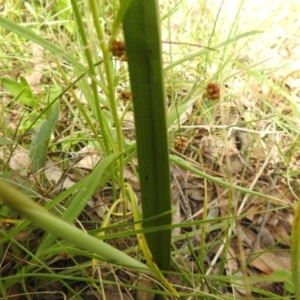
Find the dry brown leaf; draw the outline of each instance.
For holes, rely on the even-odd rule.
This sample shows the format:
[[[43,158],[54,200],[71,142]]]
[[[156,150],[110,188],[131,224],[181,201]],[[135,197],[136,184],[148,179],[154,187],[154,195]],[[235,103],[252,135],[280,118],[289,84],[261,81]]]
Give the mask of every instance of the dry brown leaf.
[[[11,158],[10,159],[9,165],[12,170],[15,170],[19,172],[19,174],[26,176],[29,169],[30,169],[31,163],[30,155],[29,151],[18,146],[15,150]],[[47,179],[51,182],[55,184],[57,184],[61,178],[63,174],[63,173],[56,165],[52,160],[48,159],[47,159],[45,171],[45,175]],[[62,182],[62,187],[66,189],[74,185],[75,183],[66,176],[66,177],[63,183]],[[4,153],[3,157],[0,157],[0,158],[5,159],[9,158],[9,153]],[[3,151],[0,152],[1,153],[3,154]]]
[[[43,75],[43,70],[45,66],[44,63],[44,57],[43,59],[44,53],[44,48],[34,43],[31,44],[33,58],[32,60],[33,66],[33,70],[30,74],[24,75],[24,77],[30,86],[37,86],[40,82]]]
[[[279,223],[275,226],[268,226],[268,228],[271,233],[277,242],[281,243],[282,244],[287,246],[291,246],[291,243],[290,234],[286,232],[285,228]]]
[[[88,104],[88,102],[84,95],[84,94],[81,89],[75,89],[74,92],[76,97],[77,97],[81,104]]]
[[[8,292],[7,293],[7,298],[11,300],[21,300],[22,298],[23,293],[23,289],[21,284],[20,282],[16,282],[10,287]]]
[[[91,154],[93,155],[88,155],[86,156],[77,163],[76,162],[75,167],[91,170],[94,169],[97,164],[101,159],[101,157],[100,156],[96,154]]]
[[[138,290],[137,293],[137,299],[140,300],[153,300],[155,295],[152,293],[140,290]],[[139,287],[148,288],[150,289],[153,288],[153,284],[150,280],[148,277],[148,279],[144,278],[142,278],[138,280],[138,284],[137,284]]]
[[[215,188],[217,193],[217,197],[219,205],[218,206],[220,209],[221,217],[228,216],[228,204],[229,206],[228,199],[228,194],[227,189],[216,184],[215,183]],[[235,203],[234,200],[232,200],[230,205],[232,208]],[[234,193],[233,192],[232,197],[234,199]]]
[[[239,268],[238,264],[236,260],[236,256],[237,256],[233,248],[231,247],[229,247],[227,252],[226,255],[226,260],[225,267],[226,273],[229,277],[230,276],[234,275],[234,283],[232,284],[232,288],[233,288],[239,292],[240,294],[244,295],[246,294],[246,290],[239,286],[243,286],[244,283],[243,278],[243,274],[239,271],[237,271]],[[240,280],[235,277],[241,277],[241,279]]]
[[[178,186],[178,185],[176,181],[173,181],[171,185],[171,191],[172,203],[174,207],[175,210],[172,215],[172,224],[180,224],[181,222],[181,218],[180,205],[181,201],[180,190],[178,190],[182,187]],[[181,232],[181,228],[174,228],[172,231],[172,236],[179,236]]]
[[[226,261],[225,266],[226,274],[228,275],[232,275],[238,268],[238,264],[236,260],[235,259],[237,255],[232,247],[230,246],[227,251],[226,254]]]
[[[30,158],[29,151],[20,147],[17,147],[17,148],[14,152],[10,160],[9,165],[12,170],[18,170],[18,172],[22,175],[26,175],[27,173],[27,171],[31,164],[31,160]]]
[[[283,257],[271,252],[266,252],[261,254],[256,258],[252,261],[250,263],[251,266],[256,268],[260,270],[262,272],[267,275],[272,274],[274,270],[282,269],[291,270],[290,258]],[[246,250],[247,254],[250,253],[248,252],[250,251]],[[254,257],[255,253],[253,256]]]
[[[132,186],[135,191],[139,191],[140,189],[139,183],[137,178],[136,176],[130,167],[131,166],[126,166],[124,170],[124,177],[125,181],[127,181]]]
[[[275,244],[275,240],[273,236],[267,227],[260,228],[258,225],[257,227],[255,227],[257,231],[257,235],[259,231],[261,234],[261,242],[262,242],[264,246],[269,247]]]
[[[78,155],[84,156],[83,157],[79,162],[74,165],[76,167],[85,169],[90,170],[94,169],[97,164],[101,159],[101,157],[93,147],[88,145],[76,153]]]
[[[60,180],[63,175],[63,173],[56,165],[52,160],[48,159],[46,163],[45,175],[48,180],[53,183],[57,184]],[[70,178],[66,176],[66,177],[62,183],[62,188],[67,189],[75,184]]]

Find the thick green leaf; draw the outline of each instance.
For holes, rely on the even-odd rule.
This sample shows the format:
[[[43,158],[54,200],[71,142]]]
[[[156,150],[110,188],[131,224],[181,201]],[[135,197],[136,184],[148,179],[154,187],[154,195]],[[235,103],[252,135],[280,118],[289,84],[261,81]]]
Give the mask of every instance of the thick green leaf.
[[[0,137],[0,145],[10,145],[15,144],[15,142],[5,138]]]
[[[121,3],[120,7],[114,20],[111,36],[111,40],[115,40],[117,36],[120,26],[124,18],[124,16],[132,0],[122,0]]]
[[[75,28],[72,18],[72,11],[71,6],[68,0],[57,0],[55,6],[55,10],[57,14],[57,19],[61,21],[62,21],[63,26],[68,30],[70,34],[74,34]]]
[[[48,144],[50,137],[54,129],[57,120],[59,115],[59,104],[60,103],[56,102],[53,107],[49,116],[47,120],[38,125],[32,137],[32,141],[30,151],[30,155],[32,162],[32,169],[36,172],[45,167],[46,161],[47,152]]]
[[[280,281],[284,283],[284,286],[285,290],[291,293],[294,293],[294,286],[292,282],[292,275],[290,271],[289,270],[281,269],[277,269],[279,270],[275,270],[272,275],[279,276],[281,276],[283,279]]]
[[[130,79],[133,101],[139,169],[139,173],[143,214],[143,218],[150,218],[171,210],[170,181],[170,177],[166,120],[164,84],[162,66],[160,27],[160,18],[158,12],[158,4],[156,0],[149,0],[145,1],[133,0],[132,1],[125,15],[123,24],[125,37],[126,52],[129,66]],[[155,261],[160,269],[164,270],[168,270],[170,265],[170,252],[171,230],[164,230],[164,231],[148,233],[146,235],[147,242]],[[167,214],[160,217],[143,223],[145,227],[161,226],[171,224],[171,214]]]
[[[1,79],[1,83],[5,89],[11,93],[15,98],[23,104],[28,106],[35,107],[36,105],[36,101],[32,91],[30,87],[24,78],[21,77],[21,82],[8,78],[3,78]]]

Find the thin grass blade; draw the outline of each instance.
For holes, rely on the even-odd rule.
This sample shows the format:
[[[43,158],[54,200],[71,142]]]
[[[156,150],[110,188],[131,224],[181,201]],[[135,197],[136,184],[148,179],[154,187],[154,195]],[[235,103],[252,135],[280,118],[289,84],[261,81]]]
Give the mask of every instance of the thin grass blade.
[[[129,256],[102,241],[89,235],[68,223],[60,219],[53,215],[43,207],[39,205],[16,189],[7,184],[2,180],[0,180],[0,197],[3,203],[11,207],[43,229],[76,245],[81,248],[97,254],[109,261],[113,263],[147,271],[149,268],[143,264]]]
[[[300,203],[298,202],[295,213],[291,236],[292,241],[291,248],[291,262],[292,276],[293,280],[296,299],[300,300],[300,246]]]

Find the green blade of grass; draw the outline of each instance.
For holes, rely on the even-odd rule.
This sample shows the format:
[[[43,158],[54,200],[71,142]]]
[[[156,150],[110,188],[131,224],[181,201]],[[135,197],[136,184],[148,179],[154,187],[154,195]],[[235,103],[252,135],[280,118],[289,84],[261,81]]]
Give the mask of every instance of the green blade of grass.
[[[149,268],[143,264],[129,256],[107,244],[89,235],[68,223],[58,218],[53,215],[43,207],[39,205],[16,189],[7,184],[2,180],[0,180],[0,197],[3,203],[11,207],[43,229],[67,241],[76,245],[81,248],[97,254],[113,263],[147,271]]]
[[[0,26],[11,32],[13,32],[18,35],[35,43],[59,57],[66,59],[73,67],[77,77],[80,77],[78,84],[84,95],[87,100],[93,109],[94,107],[94,102],[90,99],[94,99],[93,94],[88,83],[86,79],[82,74],[83,73],[88,74],[92,79],[96,80],[95,76],[86,68],[79,62],[77,58],[68,52],[64,49],[59,47],[48,41],[41,36],[35,33],[31,30],[12,21],[1,16],[0,17]]]
[[[35,132],[32,137],[32,142],[30,150],[30,155],[32,162],[32,167],[33,171],[37,172],[41,169],[45,167],[46,163],[48,144],[56,123],[59,116],[60,107],[58,102],[56,102],[53,107],[50,113],[48,118],[38,126],[36,127]]]
[[[291,238],[292,242],[291,247],[291,262],[292,276],[296,298],[296,299],[300,300],[300,284],[299,286],[300,278],[300,204],[299,201],[295,211],[294,220],[292,228]]]
[[[36,104],[35,98],[32,91],[27,82],[19,82],[13,79],[9,78],[1,78],[1,83],[5,89],[11,93],[15,98],[16,99],[22,103],[31,107],[34,107]]]
[[[67,208],[64,212],[61,217],[62,220],[72,223],[80,214],[84,209],[87,203],[95,192],[99,187],[99,182],[102,178],[103,174],[108,168],[115,160],[116,155],[111,155],[102,159],[100,162],[95,168],[90,175],[88,175],[85,182],[77,192],[70,198],[66,204]],[[53,234],[48,234],[40,245],[37,251],[37,254],[42,252],[53,244],[56,238]]]
[[[213,176],[201,171],[194,167],[186,161],[180,158],[173,155],[170,155],[170,161],[183,168],[207,180],[217,184],[226,188],[232,189],[233,188],[236,190],[246,194],[251,194],[251,195],[269,199],[274,199],[272,200],[279,201],[276,197],[258,192],[254,190],[250,190],[241,186],[234,184]]]
[[[107,80],[108,96],[108,100],[111,114],[114,122],[116,132],[117,144],[117,148],[120,153],[123,152],[123,142],[122,127],[118,116],[117,109],[117,104],[115,96],[113,71],[111,61],[111,57],[110,53],[109,48],[105,42],[105,38],[104,29],[99,19],[97,7],[97,1],[91,0],[89,2],[91,8],[91,12],[93,17],[93,23],[95,28],[102,52],[103,56],[103,61],[105,69]],[[119,181],[121,193],[121,197],[124,199],[125,198],[124,175],[124,160],[123,156],[120,156],[119,161]],[[112,186],[115,187],[114,177],[112,177]],[[114,201],[116,197],[114,194]],[[122,11],[125,9],[123,7]],[[124,213],[125,216],[125,210]]]
[[[94,76],[96,76],[96,71],[91,50],[90,49],[88,40],[88,36],[85,29],[82,18],[77,1],[71,0],[72,7],[74,15],[75,20],[78,28],[78,32],[82,46],[84,50],[84,54],[89,67],[89,73]],[[103,132],[103,140],[105,147],[105,152],[107,156],[110,151],[109,147],[114,145],[109,145],[108,136],[110,132],[104,118],[100,105],[98,89],[97,82],[92,77],[92,82],[91,82],[93,98],[93,104],[95,108],[96,115],[102,132]]]
[[[202,49],[191,54],[187,55],[180,59],[173,62],[165,67],[164,70],[165,71],[169,70],[180,64],[184,63],[186,61],[191,60],[199,56],[204,55],[208,53],[213,50],[207,49]],[[214,50],[219,50],[217,49],[222,48],[228,45],[236,42],[242,39],[253,35],[263,33],[260,31],[254,30],[252,31],[246,32],[242,34],[238,35],[219,44],[214,46],[213,47]]]
[[[124,16],[132,0],[122,0],[120,4],[120,7],[114,20],[110,41],[112,41],[116,39],[120,26],[124,18]]]
[[[72,56],[67,53],[63,49],[56,46],[52,43],[46,40],[29,29],[17,24],[10,20],[2,17],[0,15],[0,26],[6,29],[35,43],[38,44],[44,48],[48,50],[54,54],[61,56],[64,56],[66,60],[67,60],[74,66],[79,70],[83,72],[86,72],[86,68],[81,64]]]
[[[170,175],[168,153],[168,147],[166,122],[164,84],[163,80],[160,31],[159,28],[159,19],[157,1],[153,0],[142,1],[138,0],[133,0],[125,15],[124,22],[124,29],[126,50],[129,67],[130,79],[133,101],[139,169],[139,173],[143,214],[143,218],[149,218],[167,211],[171,211],[170,182]],[[146,237],[148,245],[156,263],[161,270],[168,270],[170,265],[170,254],[171,230],[165,230],[160,232],[147,233]],[[151,221],[144,222],[145,227],[165,225],[171,223],[171,213]]]

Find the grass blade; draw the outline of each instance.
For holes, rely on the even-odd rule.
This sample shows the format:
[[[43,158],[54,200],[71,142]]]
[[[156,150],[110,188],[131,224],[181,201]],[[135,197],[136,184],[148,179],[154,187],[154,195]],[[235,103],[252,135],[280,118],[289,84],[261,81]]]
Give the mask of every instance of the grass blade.
[[[300,278],[300,204],[298,203],[295,213],[291,236],[292,241],[291,248],[291,263],[292,275],[294,286],[295,291],[296,299],[300,300],[300,284],[299,286]]]
[[[114,161],[116,157],[115,155],[110,155],[110,156],[103,158],[95,168],[90,175],[88,175],[85,182],[78,191],[75,195],[70,198],[67,203],[67,208],[64,212],[61,217],[62,220],[72,223],[80,214],[83,210],[87,203],[95,192],[99,186],[99,182],[101,179],[103,174],[107,169]],[[37,253],[41,253],[52,245],[56,238],[53,234],[48,234],[39,247]]]
[[[30,151],[30,155],[32,160],[32,167],[33,171],[37,172],[41,169],[45,167],[46,163],[48,144],[56,123],[59,116],[59,111],[60,111],[58,102],[56,102],[53,107],[50,113],[48,118],[46,120],[36,127],[35,132],[32,137],[32,142]]]
[[[48,50],[54,54],[61,56],[64,56],[66,60],[67,60],[74,66],[83,72],[86,72],[86,69],[72,56],[67,54],[63,49],[56,46],[52,43],[46,40],[29,29],[17,24],[12,21],[7,19],[0,16],[0,26],[8,30],[33,42],[38,44],[44,48]]]
[[[2,180],[0,180],[0,197],[3,203],[9,206],[20,213],[43,229],[76,245],[81,248],[97,254],[113,263],[123,265],[137,269],[141,269],[146,271],[150,269],[143,264],[125,254],[102,241],[99,240],[87,234],[68,223],[56,217],[44,208],[14,188],[7,184]]]
[[[161,281],[167,289],[168,289],[170,293],[176,297],[180,297],[178,293],[170,283],[166,279],[158,268],[156,264],[153,260],[152,254],[151,254],[147,243],[145,239],[145,235],[142,233],[137,233],[137,238],[141,249],[148,264],[156,275]],[[138,208],[138,202],[135,194],[131,186],[127,183],[125,185],[126,190],[132,206],[132,210],[134,222],[136,222],[134,226],[135,226],[135,230],[139,230],[142,229],[142,224],[138,221],[141,221],[141,217]]]

